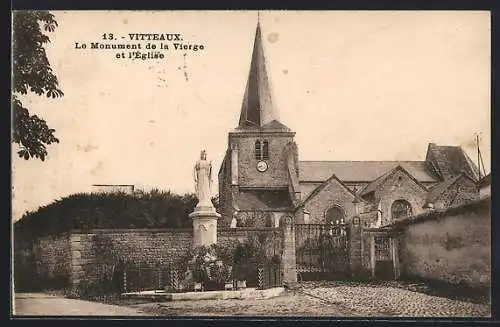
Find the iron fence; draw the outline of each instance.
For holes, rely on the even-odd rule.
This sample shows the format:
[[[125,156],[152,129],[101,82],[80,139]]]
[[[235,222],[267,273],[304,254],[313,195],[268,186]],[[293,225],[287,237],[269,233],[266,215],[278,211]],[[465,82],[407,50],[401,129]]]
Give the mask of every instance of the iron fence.
[[[267,289],[275,287],[280,287],[283,285],[281,265],[280,263],[272,263],[270,264],[266,264],[258,267],[257,272],[257,289],[264,290],[262,289]]]
[[[158,290],[167,290],[170,292],[181,292],[181,277],[178,270],[172,264],[164,264],[166,265],[145,266],[147,265],[141,266],[126,267],[123,271],[123,292],[136,292]]]

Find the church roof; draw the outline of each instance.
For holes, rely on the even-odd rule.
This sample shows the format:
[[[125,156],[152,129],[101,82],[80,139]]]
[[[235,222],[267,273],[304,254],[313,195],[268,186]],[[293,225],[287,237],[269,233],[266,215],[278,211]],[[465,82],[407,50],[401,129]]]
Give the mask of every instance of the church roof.
[[[358,198],[355,192],[354,192],[348,187],[334,174],[332,174],[329,178],[320,185],[313,190],[303,201],[302,203],[305,203],[312,199],[332,182],[336,182],[342,187],[350,194],[353,196],[353,199],[357,199],[360,201],[365,202],[365,200],[361,198]]]
[[[278,122],[277,110],[273,104],[270,80],[266,68],[266,60],[264,52],[260,23],[258,23],[256,30],[254,43],[249,73],[243,100],[238,129],[257,128],[261,128],[266,126],[279,129],[290,130],[285,126]],[[275,120],[279,125],[267,126]]]
[[[310,182],[322,182],[326,180],[334,173],[338,178],[344,182],[371,182],[400,165],[419,182],[437,182],[436,177],[428,169],[425,161],[301,161],[299,178],[301,182],[309,181]]]
[[[413,176],[404,168],[400,165],[397,165],[397,166],[382,175],[367,185],[360,193],[362,196],[374,191],[380,186],[397,170],[399,170],[406,174],[411,179],[423,189],[426,191],[428,190]]]
[[[240,189],[240,192],[236,192],[235,197],[235,201],[239,210],[244,211],[248,210],[277,211],[284,211],[293,209],[293,204],[290,198],[289,192],[285,189],[281,190],[244,190]]]
[[[458,181],[461,177],[465,177],[468,178],[474,182],[474,180],[469,176],[465,173],[461,173],[461,174],[437,184],[430,189],[427,196],[427,203],[432,203],[438,199],[443,193]]]
[[[430,143],[428,147],[427,157],[433,164],[438,174],[440,174],[443,179],[447,179],[459,175],[464,172],[477,181],[479,178],[479,171],[477,166],[463,150],[460,146],[440,146],[433,143]]]

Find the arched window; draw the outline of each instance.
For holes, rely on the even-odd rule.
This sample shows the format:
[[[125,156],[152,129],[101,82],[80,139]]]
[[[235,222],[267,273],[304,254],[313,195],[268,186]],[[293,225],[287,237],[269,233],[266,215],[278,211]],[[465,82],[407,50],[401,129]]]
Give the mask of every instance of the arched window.
[[[266,140],[262,141],[258,140],[255,143],[255,156],[256,160],[268,160],[269,158],[269,142]]]
[[[408,201],[401,199],[399,200],[394,201],[391,207],[391,218],[394,219],[398,219],[411,216],[412,214],[412,209],[411,205]]]
[[[326,211],[325,218],[327,224],[332,223],[336,224],[341,223],[345,222],[344,221],[345,216],[344,211],[341,207],[337,206],[333,206]]]
[[[262,143],[262,159],[264,160],[268,160],[269,158],[269,145],[267,140],[264,140]]]
[[[261,160],[262,159],[261,146],[261,141],[259,140],[258,139],[255,143],[255,157],[257,160]]]

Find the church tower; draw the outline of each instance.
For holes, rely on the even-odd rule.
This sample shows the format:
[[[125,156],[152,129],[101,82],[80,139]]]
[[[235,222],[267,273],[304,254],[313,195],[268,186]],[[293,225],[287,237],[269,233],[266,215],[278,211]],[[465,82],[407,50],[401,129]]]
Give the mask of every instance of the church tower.
[[[228,149],[219,173],[219,200],[221,213],[226,224],[233,218],[235,212],[261,220],[255,224],[272,224],[281,213],[286,212],[293,212],[295,203],[300,199],[300,192],[298,182],[298,158],[296,146],[294,140],[295,133],[279,121],[277,110],[273,102],[270,82],[267,70],[260,23],[258,22],[256,30],[248,78],[242,104],[238,127],[229,133],[228,142]]]

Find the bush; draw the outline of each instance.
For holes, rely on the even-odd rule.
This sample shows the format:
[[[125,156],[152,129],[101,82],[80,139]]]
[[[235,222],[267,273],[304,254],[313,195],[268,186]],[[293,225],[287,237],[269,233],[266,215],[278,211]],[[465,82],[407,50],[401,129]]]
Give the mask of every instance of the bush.
[[[162,191],[154,189],[148,192],[138,191],[134,194],[118,193],[84,193],[74,194],[55,201],[32,212],[28,212],[14,224],[14,230],[16,242],[22,239],[30,240],[40,236],[55,235],[75,229],[108,229],[147,228],[190,228],[193,224],[188,216],[193,210],[198,201],[194,194],[177,195],[168,191]]]

